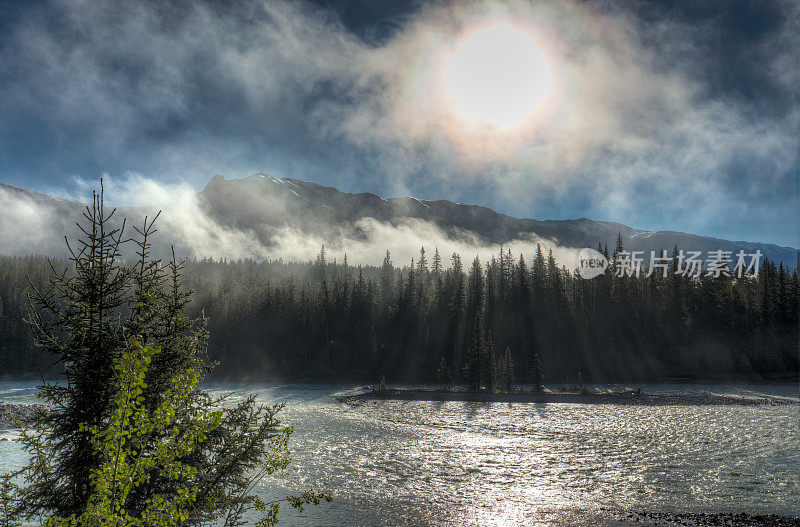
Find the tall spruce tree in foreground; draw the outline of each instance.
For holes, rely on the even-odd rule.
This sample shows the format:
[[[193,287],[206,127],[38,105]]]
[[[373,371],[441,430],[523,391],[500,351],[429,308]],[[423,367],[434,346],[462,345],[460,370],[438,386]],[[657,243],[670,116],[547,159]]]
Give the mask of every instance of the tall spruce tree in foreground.
[[[199,388],[199,383],[214,367],[204,361],[207,337],[204,319],[190,319],[182,314],[191,294],[180,290],[181,265],[174,259],[166,264],[150,257],[150,237],[155,233],[154,220],[144,222],[135,240],[125,240],[125,222],[118,228],[111,228],[112,213],[104,211],[102,190],[84,214],[83,237],[75,248],[67,240],[71,269],[56,271],[49,289],[34,289],[31,324],[37,343],[62,363],[66,383],[44,384],[39,394],[53,411],[38,413],[23,430],[22,443],[31,456],[29,464],[19,472],[26,484],[19,490],[18,512],[25,517],[44,519],[55,525],[132,525],[130,517],[145,525],[196,525],[205,524],[242,525],[243,514],[252,507],[266,512],[261,524],[275,524],[278,503],[266,504],[251,492],[259,478],[285,469],[290,460],[286,446],[291,430],[276,419],[281,406],[260,406],[252,396],[237,404],[229,404],[224,397],[213,397]],[[327,494],[309,491],[285,498],[295,507],[330,499]],[[130,241],[138,246],[138,258],[132,268],[121,265],[121,246]]]

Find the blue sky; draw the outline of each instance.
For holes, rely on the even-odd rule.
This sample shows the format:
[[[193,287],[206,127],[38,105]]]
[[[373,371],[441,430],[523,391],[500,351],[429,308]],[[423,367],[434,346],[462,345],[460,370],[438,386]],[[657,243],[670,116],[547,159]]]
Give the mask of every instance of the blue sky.
[[[350,191],[478,203],[512,215],[542,219],[590,217],[653,230],[677,230],[727,238],[797,246],[797,221],[799,42],[797,3],[773,0],[709,2],[683,1],[404,2],[336,1],[147,2],[143,1],[25,1],[0,3],[0,182],[73,197],[103,173],[121,179],[137,175],[170,184],[185,180],[199,191],[215,173],[234,179],[258,172],[304,179]],[[490,25],[511,25],[529,32],[549,63],[553,83],[541,119],[515,132],[480,129],[446,113],[439,87],[443,64],[467,34]]]

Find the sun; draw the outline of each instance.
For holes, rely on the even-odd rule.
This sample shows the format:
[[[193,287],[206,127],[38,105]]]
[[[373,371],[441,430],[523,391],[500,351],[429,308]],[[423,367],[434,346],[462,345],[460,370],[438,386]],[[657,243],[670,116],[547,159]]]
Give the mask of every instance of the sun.
[[[455,104],[457,112],[464,117],[503,127],[509,127],[524,121],[542,104],[550,87],[547,63],[542,53],[527,35],[509,26],[497,26],[479,31],[468,38],[447,64],[444,73],[444,83]]]

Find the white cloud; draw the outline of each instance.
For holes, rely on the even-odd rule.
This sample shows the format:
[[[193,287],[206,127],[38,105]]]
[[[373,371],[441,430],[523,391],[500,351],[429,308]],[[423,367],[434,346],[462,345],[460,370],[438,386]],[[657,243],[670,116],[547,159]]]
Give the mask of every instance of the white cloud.
[[[487,244],[472,233],[462,232],[452,236],[445,233],[434,224],[415,219],[409,219],[396,225],[380,222],[372,218],[365,218],[357,221],[355,226],[362,232],[364,238],[352,238],[350,229],[332,237],[312,235],[293,228],[285,227],[279,230],[274,239],[275,245],[268,250],[269,257],[312,262],[324,244],[328,259],[338,258],[340,262],[346,254],[350,264],[379,265],[385,255],[386,250],[390,250],[393,263],[399,266],[410,265],[412,259],[418,260],[421,248],[425,248],[429,266],[435,250],[439,251],[444,267],[449,267],[452,255],[457,252],[467,264],[477,256],[482,263],[499,254],[501,246],[493,244]],[[516,259],[522,254],[529,263],[536,251],[536,244],[540,243],[545,254],[551,249],[560,265],[565,265],[572,270],[577,264],[578,249],[561,247],[555,241],[534,236],[513,240],[502,247],[504,251],[510,250]]]
[[[445,265],[449,267],[451,254],[458,252],[467,263],[477,256],[484,262],[499,253],[500,246],[486,243],[473,233],[465,231],[448,234],[433,224],[410,217],[395,225],[363,217],[350,227],[337,226],[326,235],[316,234],[289,226],[272,227],[258,232],[227,225],[206,210],[189,184],[165,184],[138,174],[129,174],[120,178],[106,175],[103,180],[106,207],[120,206],[116,214],[117,224],[125,217],[129,234],[133,235],[133,225],[141,225],[146,214],[151,218],[159,210],[156,235],[153,240],[155,256],[169,257],[169,246],[174,245],[179,257],[229,259],[250,258],[258,260],[281,259],[288,261],[313,261],[324,244],[330,259],[347,257],[350,264],[379,265],[388,249],[396,266],[406,265],[419,256],[420,247],[425,247],[430,261],[437,248]],[[51,255],[65,255],[64,234],[76,235],[66,226],[81,218],[75,217],[81,206],[50,199],[34,199],[28,195],[8,192],[0,187],[0,246],[5,254],[22,254],[39,253]],[[577,250],[561,247],[557,242],[534,236],[529,236],[504,244],[517,259],[521,253],[530,261],[539,242],[547,253],[551,248],[559,263],[572,268],[576,262]],[[83,190],[76,197],[87,194],[98,186],[95,181],[77,180],[77,186]]]
[[[66,226],[60,219],[54,206],[50,207],[44,206],[30,197],[4,189],[0,187],[0,247],[4,255],[26,255],[34,253],[45,254],[62,253],[64,248],[62,237],[67,231],[56,234],[55,225]]]
[[[758,114],[732,97],[709,97],[702,79],[703,59],[690,52],[701,29],[665,19],[644,43],[641,23],[627,11],[575,0],[459,2],[421,6],[387,41],[374,46],[358,39],[327,11],[304,2],[246,0],[230,11],[197,2],[181,8],[136,0],[124,3],[59,0],[49,3],[61,30],[56,32],[43,18],[30,16],[11,34],[15,53],[0,60],[20,75],[5,97],[7,107],[38,108],[57,127],[85,131],[89,155],[165,181],[205,182],[216,171],[235,176],[275,168],[284,175],[305,179],[306,171],[352,190],[381,188],[383,194],[405,194],[421,188],[430,196],[483,203],[520,216],[539,216],[542,208],[554,212],[558,203],[584,203],[585,214],[646,227],[672,228],[724,235],[732,222],[722,217],[731,209],[748,211],[756,225],[748,235],[758,234],[758,225],[785,218],[793,185],[791,173],[798,163],[800,112],[796,106],[782,115]],[[441,81],[444,64],[466,35],[489,24],[511,24],[529,33],[543,52],[551,69],[552,87],[547,101],[529,123],[508,134],[491,133],[454,115]],[[790,91],[799,79],[791,59],[798,47],[790,23],[752,51],[775,72],[775,81]],[[746,173],[733,184],[726,178],[733,164]],[[761,207],[753,196],[768,191],[771,207]]]

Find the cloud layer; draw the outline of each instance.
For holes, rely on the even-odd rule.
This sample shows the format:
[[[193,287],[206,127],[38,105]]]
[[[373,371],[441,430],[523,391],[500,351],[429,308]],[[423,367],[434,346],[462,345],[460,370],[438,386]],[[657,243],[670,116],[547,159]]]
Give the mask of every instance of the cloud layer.
[[[188,184],[167,185],[137,174],[130,174],[124,178],[104,177],[105,202],[109,210],[116,203],[134,204],[140,207],[124,207],[116,211],[113,224],[118,227],[122,218],[126,218],[126,237],[135,236],[133,225],[141,225],[146,214],[151,218],[159,210],[156,235],[152,239],[154,256],[168,259],[173,245],[179,258],[274,259],[304,262],[314,260],[324,245],[329,260],[348,258],[350,264],[379,265],[388,249],[396,266],[408,265],[419,256],[421,248],[426,248],[429,262],[438,248],[445,267],[449,267],[453,253],[459,253],[467,265],[476,255],[483,263],[500,253],[500,246],[487,243],[471,232],[445,232],[434,224],[411,217],[394,225],[371,218],[362,218],[352,226],[337,226],[323,234],[288,226],[280,226],[257,232],[225,224],[205,209],[199,197]],[[23,192],[13,192],[0,187],[0,254],[42,254],[56,256],[67,255],[63,234],[68,235],[74,247],[80,234],[75,226],[83,206],[78,202],[37,197]],[[564,248],[554,241],[531,235],[503,245],[504,251],[510,250],[516,259],[521,253],[530,261],[539,242],[545,252],[552,250],[559,263],[573,269],[577,263],[578,249]],[[77,187],[87,189],[96,188],[94,182],[80,180]],[[133,258],[135,246],[129,246],[122,255]]]
[[[542,218],[593,217],[651,229],[675,229],[723,237],[796,245],[796,194],[800,117],[795,91],[799,81],[797,7],[791,1],[731,2],[711,8],[678,2],[670,9],[635,2],[511,1],[436,3],[414,8],[381,39],[365,39],[333,11],[305,2],[246,0],[226,9],[214,3],[178,2],[52,0],[11,13],[0,45],[0,176],[4,181],[45,190],[75,191],[73,174],[90,180],[102,173],[140,173],[181,191],[195,190],[217,172],[236,177],[262,171],[333,185],[348,191],[369,191],[384,195],[408,194],[483,204],[513,215]],[[465,37],[492,24],[510,24],[530,34],[548,61],[553,85],[544,106],[526,125],[505,134],[458,118],[441,80],[444,65]]]

